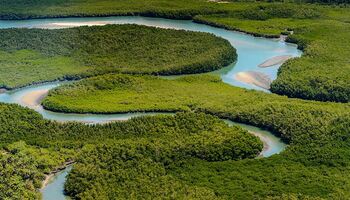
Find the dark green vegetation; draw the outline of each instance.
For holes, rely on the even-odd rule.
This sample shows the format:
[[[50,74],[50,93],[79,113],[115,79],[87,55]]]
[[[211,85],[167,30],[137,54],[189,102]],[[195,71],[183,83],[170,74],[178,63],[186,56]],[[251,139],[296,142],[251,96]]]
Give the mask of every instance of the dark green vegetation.
[[[248,199],[281,196],[288,196],[304,198],[309,197],[336,198],[349,198],[350,183],[346,179],[350,177],[350,162],[347,158],[350,154],[348,146],[350,127],[349,104],[328,103],[291,99],[285,97],[258,92],[249,91],[224,84],[218,78],[211,76],[188,76],[173,80],[165,80],[161,78],[146,76],[106,75],[88,79],[69,85],[54,90],[44,104],[61,111],[76,112],[121,112],[146,110],[161,111],[192,110],[209,113],[225,118],[267,128],[273,131],[290,144],[289,148],[281,154],[267,159],[263,159],[242,161],[208,162],[192,159],[182,163],[175,163],[167,169],[172,175],[193,185],[209,189],[218,197],[230,199]],[[74,170],[68,187],[80,178],[90,176],[91,166],[95,161],[87,159],[85,164]],[[86,194],[102,195],[102,189],[108,187],[101,182]],[[99,154],[99,150],[89,150],[83,157],[94,157]],[[101,168],[101,177],[111,176],[109,168]],[[95,189],[100,187],[99,192],[95,193]],[[141,181],[133,184],[146,183]],[[118,150],[112,150],[108,153]],[[129,170],[128,166],[124,167]]]
[[[114,74],[94,77],[59,87],[49,92],[49,94],[42,103],[44,107],[50,110],[69,113],[118,113],[144,111],[186,111],[205,107],[209,108],[219,106],[240,110],[253,107],[253,105],[263,103],[275,104],[286,103],[295,103],[301,106],[305,105],[324,106],[338,104],[327,104],[309,101],[288,98],[276,95],[267,94],[262,92],[248,91],[244,89],[233,87],[222,82],[219,77],[207,75],[193,75],[181,77],[174,80],[167,80],[160,77],[148,76],[139,76]]]
[[[195,21],[225,28],[244,31],[256,35],[268,37],[276,37],[281,34],[289,34],[287,41],[298,44],[298,47],[304,51],[304,55],[299,59],[295,59],[285,64],[280,68],[278,76],[271,86],[271,91],[278,94],[305,99],[312,99],[322,101],[350,102],[350,63],[349,59],[350,47],[344,41],[350,40],[350,18],[350,9],[340,9],[316,6],[310,6],[282,4],[269,4],[267,5],[253,6],[240,12],[225,14],[196,16]]]
[[[5,146],[7,147],[0,150],[0,199],[39,199],[40,194],[34,191],[36,188],[40,188],[42,185],[42,181],[44,178],[44,172],[48,173],[57,166],[70,158],[70,156],[75,154],[71,151],[67,150],[63,151],[58,149],[55,151],[48,150],[44,148],[40,148],[27,145],[23,142],[16,142]],[[2,124],[2,128],[8,127],[11,124],[4,125],[4,120],[1,120]],[[0,131],[1,136],[5,132]],[[1,104],[1,111],[3,111],[3,107]],[[1,115],[1,119],[5,116]],[[4,145],[3,141],[1,145]]]
[[[230,0],[232,4],[220,4],[213,2],[209,2],[206,0],[176,0],[172,1],[164,0],[130,0],[126,1],[122,0],[105,0],[101,1],[91,0],[2,0],[0,3],[0,19],[26,19],[50,17],[70,17],[74,16],[78,17],[91,16],[110,16],[137,15],[157,17],[162,17],[182,19],[191,19],[193,16],[201,14],[210,14],[223,13],[244,8],[250,7],[255,3],[254,0]],[[350,0],[294,0],[297,2],[303,2],[348,3]],[[265,2],[280,2],[283,0],[265,0]],[[259,4],[262,4],[260,0]]]
[[[209,7],[205,0],[178,0],[174,1],[162,0],[127,0],[129,1],[121,0],[105,0],[101,1],[91,0],[4,0],[0,2],[0,19],[26,19],[48,17],[59,17],[76,16],[80,17],[87,16],[135,15],[140,14],[146,16],[163,17],[174,18],[189,19],[194,15],[202,13],[214,12],[215,10]]]
[[[97,184],[96,189],[94,183],[101,184],[114,188],[113,192],[121,190],[129,184],[133,184],[132,179],[119,179],[118,184],[103,180],[115,180],[107,175],[118,175],[126,177],[136,176],[142,179],[152,178],[159,173],[163,173],[164,182],[169,185],[164,185],[163,196],[169,196],[173,194],[172,185],[178,183],[178,189],[183,188],[182,192],[177,192],[178,195],[187,195],[188,188],[195,191],[197,187],[191,187],[170,175],[166,174],[165,168],[176,162],[181,162],[191,158],[209,161],[237,160],[256,157],[262,149],[262,143],[258,138],[237,127],[229,127],[223,122],[217,118],[209,115],[190,113],[180,113],[174,116],[161,116],[136,118],[126,122],[119,122],[103,125],[86,126],[78,123],[61,124],[45,120],[38,114],[33,111],[13,105],[0,104],[0,144],[3,148],[0,155],[1,166],[0,187],[0,194],[2,198],[20,199],[24,196],[31,200],[38,196],[35,189],[40,187],[44,176],[43,173],[47,173],[64,162],[77,158],[77,170],[81,166],[94,159],[99,162],[94,163],[96,171],[91,171],[96,178],[95,180],[90,180],[79,179],[83,181],[77,185],[70,183],[67,187],[69,194],[76,196],[92,188],[100,192]],[[138,158],[148,161],[149,166],[155,165],[159,168],[147,168],[144,174],[138,173],[136,168],[129,170],[123,168],[131,163],[136,163]],[[156,188],[134,191],[138,196],[149,195]],[[103,163],[107,160],[116,165],[109,165],[110,173],[105,172]],[[92,156],[85,157],[86,153],[92,153],[100,150],[98,157],[100,161]]]
[[[188,110],[203,112],[269,129],[273,131],[290,145],[282,154],[263,159],[238,159],[252,157],[261,149],[261,145],[256,138],[237,128],[229,129],[217,119],[207,115],[190,113],[180,114],[173,117],[148,117],[135,119],[128,122],[91,126],[72,123],[62,124],[46,121],[32,111],[12,105],[0,105],[0,140],[2,145],[0,179],[1,198],[36,197],[35,190],[43,174],[63,162],[74,158],[77,162],[66,184],[67,192],[77,198],[87,199],[130,198],[180,198],[217,199],[350,199],[350,107],[349,103],[334,103],[307,101],[235,88],[221,83],[218,78],[207,76],[192,76],[170,81],[157,78],[114,75],[107,75],[86,80],[54,91],[45,104],[52,109],[83,112],[117,112],[135,110]],[[241,29],[255,34],[275,36],[282,32],[288,34],[293,31],[288,40],[296,43],[306,52],[302,58],[290,61],[281,68],[279,78],[272,84],[274,92],[302,98],[349,102],[349,31],[350,13],[348,8],[342,8],[307,5],[252,3],[217,4],[204,1],[167,1],[163,0],[141,1],[80,1],[52,1],[38,0],[34,1],[1,1],[0,11],[2,18],[23,18],[53,16],[120,15],[139,14],[177,18],[193,18],[197,21],[231,29]],[[93,92],[100,94],[99,99],[105,103],[112,98],[120,104],[103,107],[103,104],[92,97]],[[72,94],[68,95],[67,90],[88,98],[85,102]],[[91,107],[73,106],[74,101]],[[125,96],[119,99],[114,96],[119,92]],[[227,154],[227,148],[231,148],[233,154]]]
[[[235,61],[236,57],[235,49],[227,41],[209,34],[193,32],[163,29],[132,25],[109,25],[101,27],[82,27],[69,29],[55,30],[29,29],[8,29],[0,30],[0,81],[0,87],[12,88],[38,82],[63,78],[71,79],[113,72],[151,74],[178,74],[195,73],[211,71],[225,66]]]
[[[270,37],[276,37],[282,33],[287,34],[294,33],[287,40],[298,44],[305,52],[303,57],[287,63],[280,70],[278,78],[273,84],[271,90],[275,93],[300,98],[327,101],[350,102],[350,66],[349,61],[350,47],[347,43],[350,39],[350,9],[346,6],[326,6],[307,4],[252,2],[215,3],[204,0],[178,0],[174,1],[160,0],[134,0],[126,1],[118,0],[90,1],[76,0],[64,1],[60,0],[50,1],[46,0],[28,1],[19,0],[15,1],[8,0],[0,2],[0,19],[18,19],[66,16],[94,16],[117,15],[137,15],[185,19],[193,19],[198,22],[240,31],[248,32],[255,35]],[[333,3],[348,3],[348,0],[331,1],[323,0],[312,0],[306,2]]]

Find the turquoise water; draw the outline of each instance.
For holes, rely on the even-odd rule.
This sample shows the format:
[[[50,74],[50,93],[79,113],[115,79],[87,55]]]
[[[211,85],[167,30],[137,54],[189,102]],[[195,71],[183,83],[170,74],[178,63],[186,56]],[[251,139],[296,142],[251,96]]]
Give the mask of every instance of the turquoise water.
[[[34,105],[27,105],[23,100],[24,96],[34,93],[38,91],[49,90],[59,86],[65,82],[52,82],[54,83],[49,83],[31,86],[24,88],[7,92],[0,95],[0,102],[11,103],[15,103],[33,109],[42,115],[47,119],[63,122],[72,121],[77,121],[87,123],[102,123],[119,120],[126,120],[134,117],[146,115],[167,114],[173,114],[171,113],[137,113],[115,114],[69,114],[52,112],[44,109],[42,107],[37,99],[33,99]],[[281,152],[286,148],[286,144],[284,143],[270,132],[255,127],[226,120],[224,121],[230,125],[237,125],[259,137],[264,143],[265,148],[264,149],[259,157],[268,157]],[[64,200],[66,198],[63,192],[65,177],[72,168],[68,168],[63,171],[55,175],[50,184],[49,184],[41,191],[44,200]]]
[[[149,115],[164,114],[169,114],[167,113],[159,113],[161,112],[154,113],[150,112],[144,113],[136,113],[114,114],[75,114],[61,113],[49,111],[44,109],[40,104],[40,102],[34,102],[34,105],[28,105],[28,103],[24,102],[23,98],[26,96],[36,92],[46,90],[50,90],[63,84],[67,83],[69,82],[51,82],[53,83],[48,83],[35,85],[15,90],[9,91],[0,95],[0,102],[9,103],[15,103],[32,109],[39,113],[46,119],[62,122],[72,121],[95,124],[96,123],[104,123],[112,121],[120,121],[127,120],[133,117]]]
[[[118,121],[127,120],[133,117],[162,114],[168,115],[172,115],[175,113],[162,113],[158,112],[150,113],[136,113],[114,114],[75,114],[59,113],[46,110],[41,106],[40,102],[40,98],[34,97],[30,103],[23,101],[25,97],[39,91],[47,91],[66,83],[70,82],[53,82],[50,83],[35,85],[20,89],[7,92],[0,95],[0,102],[9,103],[15,103],[32,109],[36,111],[41,114],[44,118],[61,122],[74,121],[81,122],[89,124],[104,123],[112,121]],[[260,138],[269,148],[265,149],[262,153],[262,157],[268,157],[274,154],[279,153],[285,149],[286,145],[278,138],[271,133],[263,130],[256,127],[238,123],[233,122],[225,120],[229,125],[237,125],[247,130],[260,137]]]
[[[301,56],[302,52],[296,48],[295,44],[289,44],[277,39],[270,39],[254,37],[250,35],[242,33],[213,27],[206,25],[194,23],[189,20],[173,20],[158,18],[152,18],[134,16],[130,17],[98,17],[76,18],[41,19],[28,20],[0,21],[0,28],[48,28],[52,29],[57,28],[64,28],[85,25],[121,24],[136,24],[157,27],[175,29],[179,29],[211,33],[227,40],[237,49],[238,58],[237,62],[230,65],[214,73],[221,75],[222,81],[228,84],[249,89],[262,90],[268,92],[267,90],[235,80],[234,75],[240,72],[253,71],[261,72],[265,74],[272,80],[276,79],[279,65],[266,68],[259,68],[258,65],[267,60],[273,57],[281,55],[290,55],[296,57]]]
[[[286,43],[277,39],[258,38],[246,34],[213,27],[201,24],[197,24],[187,20],[172,20],[156,18],[138,17],[94,17],[90,18],[83,18],[43,19],[10,21],[0,21],[0,28],[65,28],[74,26],[89,25],[120,24],[137,24],[164,28],[179,29],[211,33],[228,40],[237,50],[238,58],[237,62],[212,73],[220,75],[223,81],[228,84],[243,88],[261,90],[268,92],[267,90],[248,84],[237,81],[234,77],[239,72],[253,71],[260,72],[268,76],[272,80],[276,79],[279,66],[275,66],[266,68],[259,68],[258,65],[267,60],[273,57],[281,55],[291,55],[295,57],[301,56],[301,51],[297,50],[296,45]],[[70,121],[78,121],[86,123],[103,123],[118,120],[126,120],[137,116],[162,114],[160,113],[137,113],[115,114],[73,114],[57,113],[49,111],[43,109],[39,102],[33,105],[29,105],[22,100],[25,96],[39,91],[52,89],[64,83],[60,82],[55,82],[44,84],[36,85],[0,94],[0,102],[11,103],[16,103],[33,109],[42,115],[44,118],[63,122]],[[271,133],[252,126],[226,121],[230,125],[237,125],[259,136],[268,148],[264,149],[261,156],[268,157],[284,150],[286,146],[282,141]],[[69,168],[57,174],[50,184],[42,190],[43,199],[52,199],[56,200],[65,199],[63,192],[65,177],[72,168]]]
[[[264,149],[261,153],[260,157],[269,157],[275,154],[277,154],[283,151],[287,146],[282,140],[274,135],[270,132],[259,128],[254,126],[249,125],[235,122],[229,120],[225,120],[226,123],[231,126],[235,125],[240,127],[252,133],[260,138],[264,143]]]
[[[158,112],[136,113],[112,114],[78,114],[62,113],[54,112],[46,110],[41,106],[40,101],[40,97],[33,97],[32,101],[35,103],[31,104],[22,100],[29,95],[35,93],[39,91],[47,91],[66,83],[70,83],[67,81],[65,82],[55,82],[49,83],[30,86],[23,88],[6,92],[7,93],[0,94],[0,102],[9,103],[15,103],[32,109],[41,114],[44,118],[61,122],[74,121],[81,122],[89,124],[104,123],[112,121],[118,121],[127,120],[133,117],[143,116],[148,115],[156,115],[160,114],[167,115],[172,115],[175,113],[162,113]],[[233,122],[225,120],[229,125],[237,125],[249,131],[258,135],[269,147],[269,149],[264,150],[263,155],[264,157],[268,157],[274,154],[281,152],[285,148],[285,144],[278,138],[271,133],[255,127],[243,124]]]
[[[71,170],[72,168],[72,166],[68,166],[68,167],[60,172],[59,172],[53,176],[47,185],[41,191],[43,200],[61,200],[70,199],[64,195],[64,184],[66,180],[66,177]]]

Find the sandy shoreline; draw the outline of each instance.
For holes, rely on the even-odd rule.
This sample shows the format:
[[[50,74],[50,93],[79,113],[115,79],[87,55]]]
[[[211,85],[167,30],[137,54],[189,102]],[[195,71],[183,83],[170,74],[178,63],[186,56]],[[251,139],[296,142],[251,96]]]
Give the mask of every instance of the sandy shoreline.
[[[262,135],[252,131],[249,131],[249,133],[250,133],[258,137],[259,137],[259,138],[263,143],[263,148],[258,157],[262,157],[264,153],[268,151],[268,149],[269,151],[271,147],[270,147],[268,138],[263,136]]]
[[[44,89],[42,90],[34,91],[29,93],[25,95],[21,98],[21,102],[25,105],[29,107],[35,107],[39,105],[40,105],[40,103],[47,95],[49,91],[50,90]]]
[[[2,88],[0,90],[0,94],[7,92],[7,90]]]
[[[263,68],[270,67],[280,64],[282,64],[293,57],[294,56],[288,55],[284,55],[280,56],[276,56],[269,59],[258,65],[259,67]]]
[[[269,77],[269,76],[263,73],[254,71],[248,71],[246,72],[240,72],[236,74],[234,78],[239,81],[244,83],[251,84],[264,89],[269,90],[271,85],[272,81]]]
[[[54,26],[54,27],[58,26],[63,27],[70,27],[87,26],[103,26],[109,23],[98,21],[92,21],[90,22],[62,22],[52,23],[48,26]]]
[[[51,179],[58,173],[64,170],[68,167],[72,165],[73,163],[74,165],[74,161],[68,161],[61,166],[57,168],[48,174],[45,175],[45,179],[42,182],[42,187],[39,189],[41,190],[45,188],[50,182]]]
[[[42,187],[39,189],[41,190],[45,188],[53,177],[54,177],[55,173],[51,173],[47,175],[45,175],[45,178],[43,182],[42,183]]]

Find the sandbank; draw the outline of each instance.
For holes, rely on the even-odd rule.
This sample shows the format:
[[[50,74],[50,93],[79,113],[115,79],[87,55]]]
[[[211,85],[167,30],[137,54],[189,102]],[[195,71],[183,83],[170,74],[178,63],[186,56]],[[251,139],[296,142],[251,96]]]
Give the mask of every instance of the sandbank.
[[[264,68],[274,66],[280,64],[282,64],[293,57],[294,56],[288,55],[284,55],[280,56],[276,56],[269,59],[258,65],[259,67]]]
[[[40,105],[41,100],[47,95],[49,90],[45,89],[41,90],[35,91],[29,93],[25,95],[21,98],[21,102],[25,105],[29,107],[35,107],[39,105]]]
[[[261,72],[251,71],[247,71],[245,72],[240,72],[236,74],[235,75],[235,79],[241,82],[243,82],[249,84],[255,85],[255,86],[269,90],[271,85],[272,81],[269,77],[269,76]]]

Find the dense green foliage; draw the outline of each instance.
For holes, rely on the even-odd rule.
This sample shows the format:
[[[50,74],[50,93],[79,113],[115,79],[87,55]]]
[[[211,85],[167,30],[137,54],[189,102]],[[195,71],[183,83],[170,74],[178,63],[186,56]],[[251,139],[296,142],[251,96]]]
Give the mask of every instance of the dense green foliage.
[[[80,17],[85,16],[95,16],[128,15],[136,15],[140,14],[145,16],[164,17],[172,18],[189,19],[196,14],[216,12],[215,10],[208,5],[206,0],[178,0],[174,1],[162,0],[127,0],[129,1],[121,0],[106,0],[102,1],[90,0],[4,0],[0,2],[0,19],[24,19],[48,17],[57,17],[76,16]]]
[[[0,19],[27,19],[49,17],[61,17],[74,16],[78,17],[89,16],[106,16],[137,15],[183,19],[190,19],[196,15],[203,14],[211,14],[224,13],[248,7],[254,4],[262,4],[263,0],[256,1],[254,0],[227,0],[233,2],[229,4],[223,3],[208,2],[207,0],[176,0],[172,1],[164,0],[130,0],[126,1],[122,0],[105,0],[101,1],[91,0],[2,0],[0,3]],[[313,3],[319,2],[322,3],[349,3],[349,0],[265,0],[265,2],[282,2]],[[282,6],[287,7],[287,3]],[[300,7],[302,4],[298,4]]]
[[[144,111],[184,111],[199,108],[203,105],[209,104],[213,106],[218,105],[224,105],[228,102],[238,110],[251,106],[258,103],[284,103],[289,102],[298,104],[299,106],[306,105],[328,105],[315,102],[309,102],[304,100],[290,99],[281,96],[268,94],[262,92],[248,91],[244,89],[236,88],[223,83],[219,77],[207,75],[193,75],[181,77],[174,80],[169,80],[158,77],[151,76],[127,75],[114,74],[94,77],[61,86],[49,92],[49,95],[43,100],[43,106],[49,110],[72,113],[118,113]]]
[[[205,113],[270,129],[290,145],[282,154],[262,159],[239,159],[254,157],[261,148],[261,143],[254,137],[236,127],[230,129],[218,119],[209,115],[189,113],[183,113],[172,116],[143,117],[124,122],[87,126],[77,123],[62,124],[48,121],[33,111],[13,105],[0,104],[0,144],[2,148],[0,156],[0,198],[38,198],[37,190],[44,174],[64,162],[73,158],[77,161],[65,187],[69,194],[79,199],[135,198],[210,199],[350,199],[350,107],[349,103],[320,102],[301,100],[228,86],[215,77],[207,76],[191,76],[173,80],[167,80],[149,76],[105,75],[92,78],[54,90],[45,102],[45,106],[61,111],[76,112],[95,112],[99,113],[135,111],[179,111],[188,110]],[[350,17],[348,8],[342,8],[307,5],[252,3],[231,3],[223,4],[192,0],[179,0],[173,1],[159,0],[145,1],[141,0],[127,1],[114,0],[96,1],[71,0],[67,1],[54,0],[10,1],[0,1],[0,18],[27,18],[51,16],[85,16],[138,14],[176,18],[194,18],[199,22],[232,29],[238,29],[255,34],[275,37],[281,33],[290,34],[288,40],[296,43],[306,52],[302,58],[289,61],[281,67],[278,78],[271,87],[274,92],[290,96],[327,101],[349,102],[349,46],[346,42],[349,38],[349,27]],[[32,50],[6,49],[0,55],[18,58],[22,62],[30,57],[40,66],[60,61],[61,76],[85,72],[84,57],[77,56],[80,60],[67,60],[67,55],[52,54],[70,49],[61,48],[48,50],[46,45],[42,47],[34,45]],[[81,71],[71,71],[65,67],[67,62],[80,66]],[[0,59],[6,67],[13,65],[9,59]],[[101,73],[88,71],[87,76]],[[88,64],[101,60],[94,58]]]
[[[256,157],[262,149],[262,143],[258,138],[237,127],[229,127],[223,122],[217,118],[209,115],[189,113],[180,113],[174,116],[160,116],[135,118],[126,122],[118,122],[105,125],[94,125],[88,126],[76,123],[61,124],[45,120],[33,111],[18,106],[0,104],[0,112],[0,130],[1,144],[8,153],[2,155],[5,163],[10,159],[18,159],[19,163],[3,164],[3,180],[15,178],[12,182],[0,182],[0,193],[9,198],[11,194],[18,195],[24,194],[37,195],[34,190],[40,187],[43,173],[47,173],[56,166],[68,160],[75,159],[77,151],[80,158],[76,160],[78,168],[87,162],[85,155],[87,149],[100,149],[101,153],[97,157],[101,159],[101,166],[96,163],[96,168],[100,167],[102,171],[98,170],[94,176],[99,177],[100,184],[106,184],[103,169],[104,158],[102,152],[111,157],[105,158],[111,162],[128,164],[127,160],[140,156],[144,159],[150,160],[157,165],[164,167],[178,161],[195,158],[211,161],[236,160]],[[120,173],[117,165],[110,165],[111,169],[110,174],[117,173],[123,177],[138,176],[142,178],[143,174],[133,170]],[[78,185],[71,185],[70,194],[74,196],[92,187],[93,183]],[[38,146],[39,150],[28,147],[22,143],[8,147],[7,145],[15,141],[24,141],[28,144]],[[165,195],[171,195],[171,181],[179,182],[170,177],[166,190]],[[18,175],[11,177],[15,165],[22,165],[21,170],[17,171]],[[131,180],[123,180],[117,184],[132,184]],[[161,172],[156,169],[149,169],[149,173],[154,174]],[[144,195],[150,191],[139,191],[137,195]],[[20,185],[10,190],[5,189],[16,184]],[[110,183],[109,187],[113,187],[118,190],[117,185]],[[186,189],[182,193],[178,191],[179,195],[186,195]],[[82,147],[84,152],[79,153]],[[144,174],[144,179],[149,175]],[[85,182],[90,180],[80,179]],[[119,185],[119,190],[124,187]],[[88,158],[94,159],[92,155]],[[137,158],[133,163],[138,162]]]
[[[99,145],[91,149],[84,150],[78,159],[78,163],[69,177],[66,187],[67,192],[71,196],[84,199],[93,198],[110,199],[151,198],[158,197],[169,198],[171,197],[182,198],[190,196],[198,196],[202,198],[207,195],[206,190],[187,186],[166,174],[166,167],[175,162],[181,162],[191,157],[198,158],[209,161],[215,161],[234,160],[242,158],[254,158],[262,147],[258,139],[253,140],[253,136],[249,136],[245,133],[240,135],[238,133],[223,129],[217,129],[210,132],[202,132],[197,133],[190,121],[186,117],[182,119],[190,129],[183,133],[177,132],[170,135],[164,135],[156,139],[139,140],[141,139],[124,140],[106,145]]]
[[[101,27],[82,27],[69,29],[53,30],[31,29],[6,29],[0,30],[1,39],[0,44],[0,86],[11,88],[41,81],[53,80],[59,78],[77,78],[111,72],[156,74],[182,74],[212,71],[225,66],[235,61],[236,57],[235,49],[225,40],[210,34],[175,30],[171,30],[132,25],[110,25]]]
[[[34,147],[26,145],[24,142],[17,142],[12,144],[6,145],[6,147],[0,150],[0,199],[37,199],[41,196],[37,193],[36,189],[41,187],[44,177],[44,173],[48,173],[56,167],[63,163],[64,161],[69,159],[74,153],[68,150],[62,151],[51,151],[47,149]]]
[[[299,98],[326,101],[350,102],[350,65],[348,57],[350,50],[349,46],[344,41],[350,40],[349,9],[334,9],[326,7],[282,4],[272,4],[253,7],[242,11],[228,14],[197,16],[195,21],[225,28],[247,32],[255,35],[269,37],[277,37],[281,34],[289,34],[287,42],[297,43],[299,48],[304,50],[304,54],[301,58],[290,61],[285,64],[280,68],[278,76],[271,86],[271,91],[275,93]]]
[[[325,4],[329,5],[336,4],[346,5],[344,4],[350,3],[350,1],[348,0],[229,0],[227,1],[238,2],[269,2],[294,3],[298,3],[299,5],[303,3],[312,3]]]
[[[70,16],[95,16],[118,15],[138,15],[184,19],[193,19],[197,22],[250,33],[257,36],[278,37],[281,33],[286,34],[295,33],[286,40],[299,44],[297,45],[306,52],[302,58],[284,65],[280,70],[279,77],[273,83],[271,89],[274,93],[300,98],[326,101],[349,102],[350,95],[349,88],[350,81],[349,73],[350,67],[348,57],[350,50],[345,41],[349,40],[350,21],[349,8],[345,6],[326,6],[306,4],[255,2],[251,1],[224,3],[207,2],[206,0],[181,0],[171,1],[161,0],[143,1],[137,0],[127,1],[115,0],[95,1],[91,0],[87,1],[78,0],[60,1],[62,0],[48,1],[43,0],[37,1],[18,1],[2,1],[0,5],[0,18],[7,19]],[[331,1],[323,0],[298,1],[296,2],[342,3],[348,3],[348,0]]]
[[[326,103],[292,99],[280,96],[246,90],[232,87],[221,82],[219,78],[208,76],[190,76],[179,78],[175,80],[166,80],[161,78],[145,76],[105,75],[106,76],[87,79],[72,85],[63,86],[52,92],[47,101],[61,105],[61,111],[70,111],[101,112],[124,112],[132,110],[153,110],[159,107],[158,111],[195,110],[214,114],[218,116],[267,128],[274,131],[290,144],[289,148],[281,154],[268,159],[234,162],[204,162],[194,159],[179,163],[175,163],[167,168],[170,173],[189,184],[210,189],[218,196],[230,199],[260,198],[270,196],[278,196],[319,197],[329,198],[336,197],[349,197],[348,191],[350,183],[344,180],[350,176],[348,155],[349,157],[348,143],[350,127],[349,104]],[[73,176],[86,177],[88,172],[81,173]],[[221,182],[225,176],[225,183]],[[98,101],[93,97],[98,96]],[[241,189],[244,184],[246,189]],[[88,169],[80,169],[84,172]],[[337,176],[341,173],[341,178]]]

